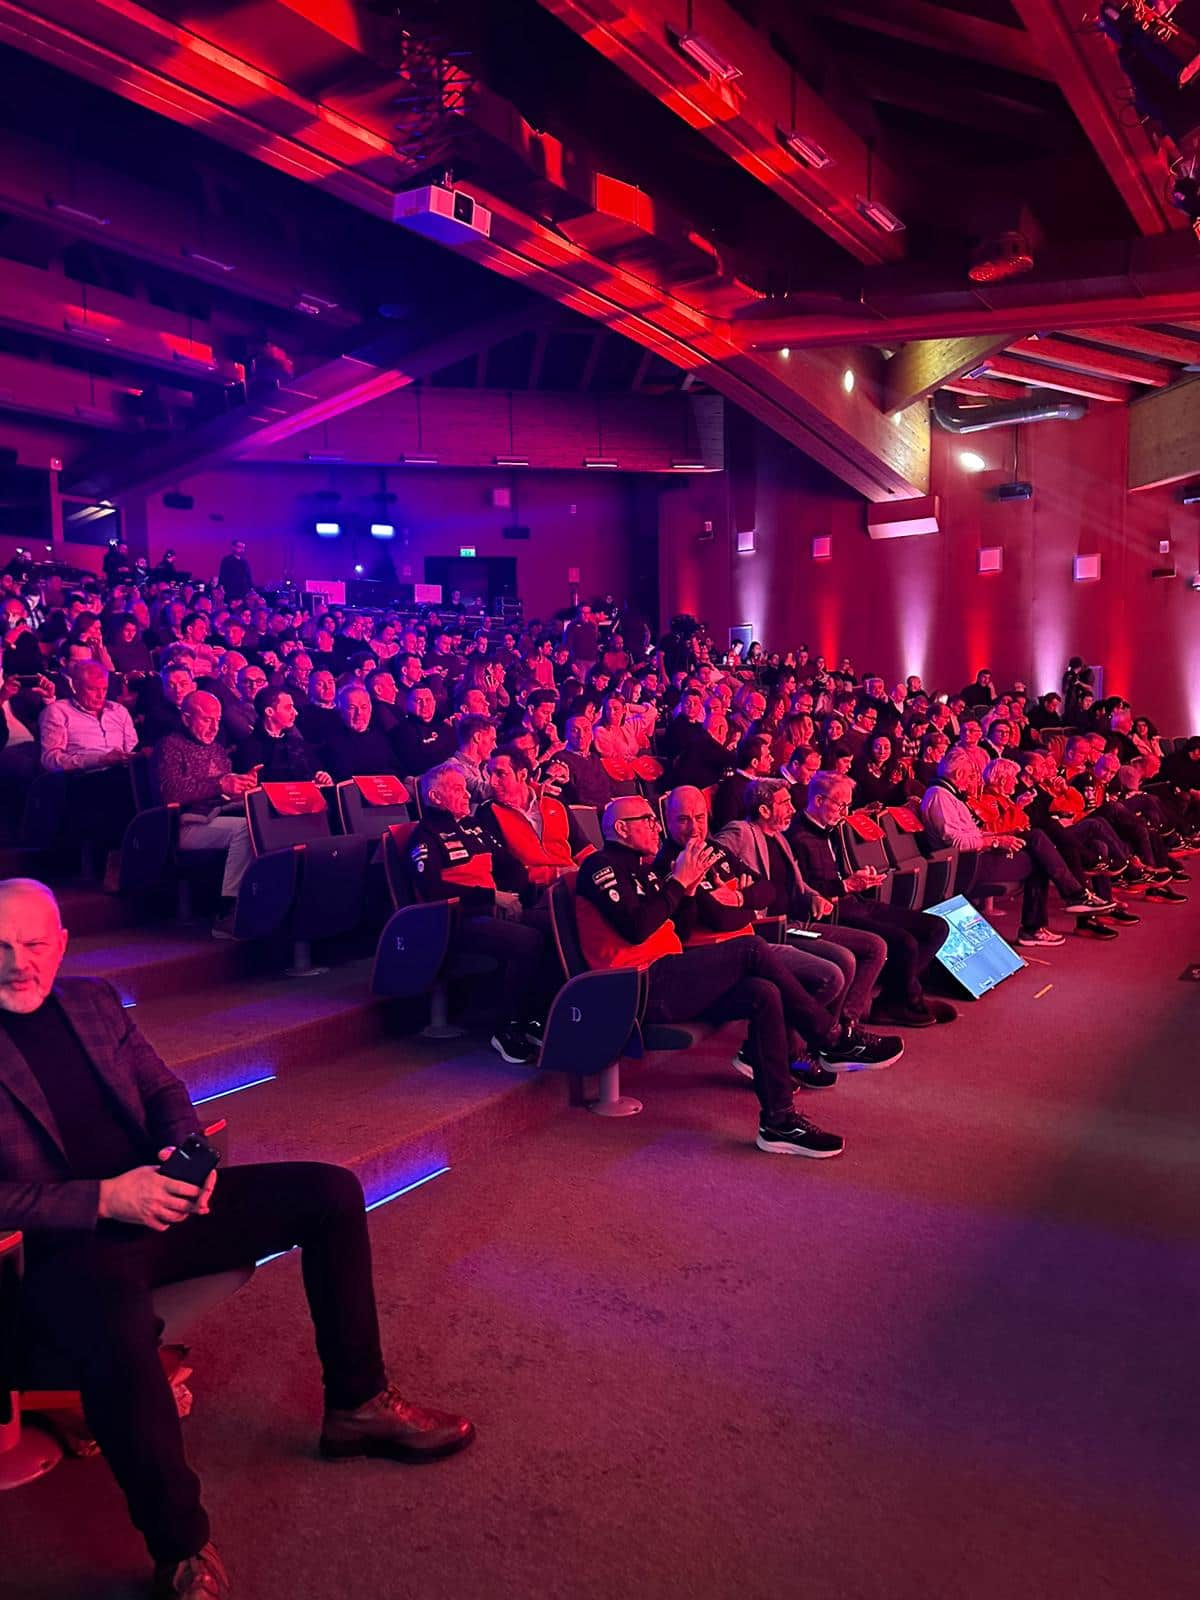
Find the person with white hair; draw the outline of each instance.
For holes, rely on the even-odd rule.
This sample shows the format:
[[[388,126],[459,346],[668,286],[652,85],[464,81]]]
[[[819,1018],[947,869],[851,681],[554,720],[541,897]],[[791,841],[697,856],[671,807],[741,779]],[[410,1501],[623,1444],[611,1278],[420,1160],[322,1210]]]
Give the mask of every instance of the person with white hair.
[[[1022,884],[1022,913],[1016,943],[1023,947],[1050,947],[1064,944],[1065,936],[1048,927],[1047,910],[1049,875],[1018,834],[985,832],[967,803],[979,794],[983,776],[973,753],[962,746],[951,747],[938,766],[938,777],[921,799],[921,815],[931,839],[937,847],[953,846],[961,851],[989,852],[989,859],[979,867],[975,890],[981,894],[1014,883]],[[1090,908],[1083,903],[1084,887],[1076,881],[1071,886],[1068,908],[1074,914],[1090,914]]]

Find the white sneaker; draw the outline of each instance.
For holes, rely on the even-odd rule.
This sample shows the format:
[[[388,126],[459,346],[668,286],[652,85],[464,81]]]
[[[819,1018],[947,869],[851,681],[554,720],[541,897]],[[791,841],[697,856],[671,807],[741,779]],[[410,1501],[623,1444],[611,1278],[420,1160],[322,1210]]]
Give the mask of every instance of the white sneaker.
[[[1065,943],[1065,936],[1046,927],[1031,931],[1023,931],[1019,932],[1016,942],[1019,947],[1051,947],[1060,946]]]

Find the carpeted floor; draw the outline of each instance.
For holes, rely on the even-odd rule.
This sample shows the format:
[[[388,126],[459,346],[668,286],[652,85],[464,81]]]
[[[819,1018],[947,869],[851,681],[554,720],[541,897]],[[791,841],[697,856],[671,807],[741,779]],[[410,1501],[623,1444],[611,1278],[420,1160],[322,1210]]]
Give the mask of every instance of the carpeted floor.
[[[490,1600],[804,1596],[806,1600],[1092,1600],[1104,1596],[1183,1600],[1200,1592],[1200,1412],[1196,1374],[1200,1271],[1200,1100],[1196,1088],[1200,984],[1177,981],[1188,957],[1200,958],[1200,872],[1188,906],[1145,908],[1145,924],[1106,948],[1069,941],[950,1027],[909,1035],[909,1055],[890,1072],[850,1076],[803,1107],[849,1140],[843,1160],[825,1163],[771,1159],[752,1150],[754,1098],[728,1068],[729,1050],[666,1059],[626,1080],[647,1102],[643,1116],[613,1123],[574,1111],[378,1211],[372,1218],[382,1314],[397,1376],[417,1398],[460,1406],[478,1420],[479,1442],[466,1456],[430,1469],[316,1462],[312,1451],[318,1398],[295,1259],[275,1261],[197,1337],[196,1413],[185,1427],[240,1598]],[[139,1594],[143,1561],[102,1464],[67,1463],[40,1484],[0,1501],[4,1596],[113,1599]]]

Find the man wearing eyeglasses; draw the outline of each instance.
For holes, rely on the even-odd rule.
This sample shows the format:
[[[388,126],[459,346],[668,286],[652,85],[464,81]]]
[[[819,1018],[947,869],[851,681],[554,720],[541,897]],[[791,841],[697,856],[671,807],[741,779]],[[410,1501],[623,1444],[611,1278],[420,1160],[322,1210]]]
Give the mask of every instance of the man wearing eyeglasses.
[[[842,1154],[844,1139],[820,1129],[793,1109],[792,1030],[821,1064],[833,1065],[843,1030],[790,973],[773,963],[768,945],[756,938],[742,938],[684,951],[672,920],[686,899],[692,897],[716,861],[716,853],[700,835],[687,842],[665,875],[654,867],[660,832],[657,817],[644,798],[632,795],[611,801],[602,818],[605,848],[583,859],[577,881],[576,909],[581,946],[592,968],[649,966],[648,997],[644,1017],[651,1024],[702,1019],[719,1025],[742,1019],[750,1022],[755,1087],[761,1107],[757,1147],[768,1153],[826,1159]]]

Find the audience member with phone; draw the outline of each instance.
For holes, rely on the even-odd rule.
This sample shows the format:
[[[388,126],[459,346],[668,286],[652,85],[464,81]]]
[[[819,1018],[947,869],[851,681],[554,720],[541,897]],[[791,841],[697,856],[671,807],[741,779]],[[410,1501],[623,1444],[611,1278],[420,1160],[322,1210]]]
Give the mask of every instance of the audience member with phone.
[[[377,1455],[404,1461],[428,1461],[463,1449],[475,1435],[468,1419],[411,1404],[390,1383],[382,1358],[362,1188],[352,1172],[329,1164],[287,1162],[216,1168],[216,1152],[204,1141],[185,1085],[168,1070],[106,981],[57,977],[68,940],[52,890],[32,879],[0,881],[0,1228],[25,1235],[19,1335],[25,1347],[50,1349],[77,1375],[85,1416],[156,1564],[155,1594],[177,1600],[210,1600],[229,1595],[228,1577],[212,1544],[198,1478],[186,1461],[175,1402],[158,1354],[159,1327],[150,1298],[155,1286],[230,1269],[297,1246],[322,1368],[326,1406],[319,1447],[325,1457]]]

